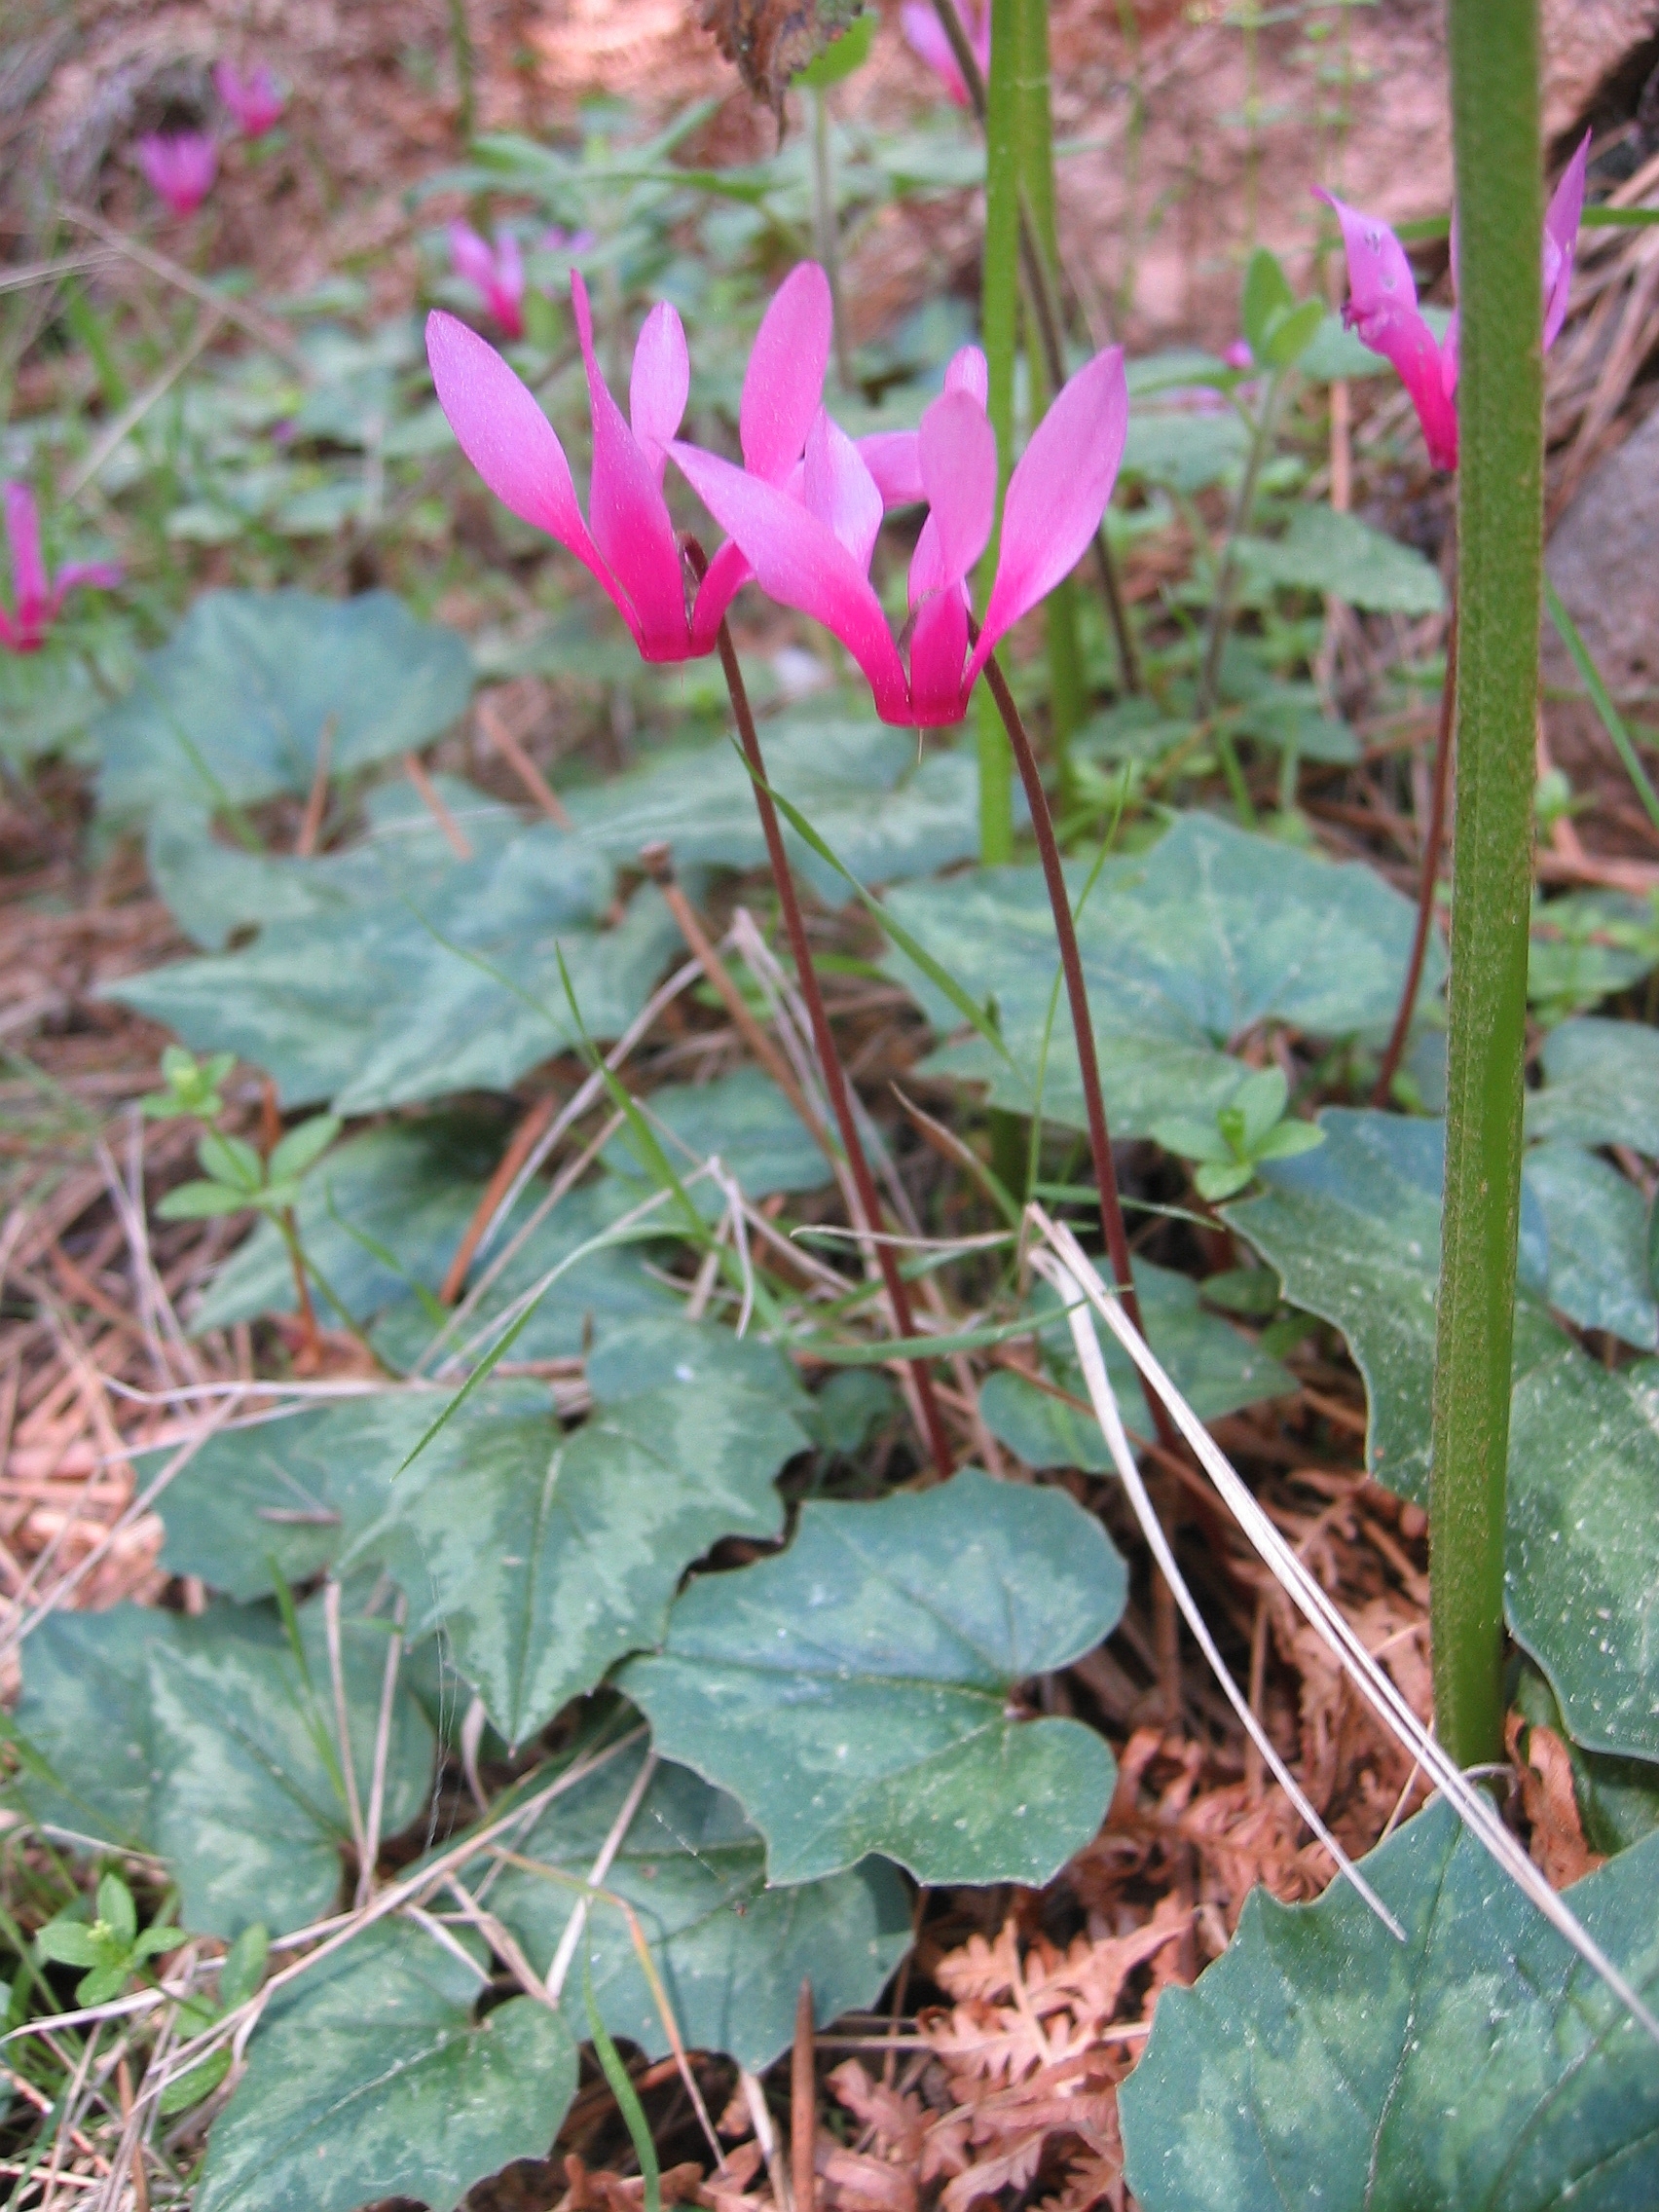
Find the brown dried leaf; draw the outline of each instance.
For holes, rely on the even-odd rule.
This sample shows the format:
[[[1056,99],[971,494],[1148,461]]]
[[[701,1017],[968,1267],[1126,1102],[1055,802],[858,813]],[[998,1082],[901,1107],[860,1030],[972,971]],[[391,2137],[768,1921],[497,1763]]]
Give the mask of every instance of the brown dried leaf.
[[[1511,1713],[1506,1720],[1505,1744],[1519,1772],[1523,1810],[1530,1827],[1530,1855],[1553,1887],[1560,1890],[1605,1863],[1604,1856],[1591,1851],[1584,1838],[1567,1749],[1559,1735],[1545,1726],[1528,1723],[1519,1713]]]
[[[733,62],[754,98],[770,106],[782,126],[784,94],[792,78],[808,64],[862,13],[862,0],[703,0],[701,19],[725,58]]]
[[[830,2072],[827,2082],[837,2098],[863,2124],[870,2128],[882,2153],[913,2162],[919,2158],[929,2117],[918,2098],[872,2080],[861,2062],[850,2058]]]

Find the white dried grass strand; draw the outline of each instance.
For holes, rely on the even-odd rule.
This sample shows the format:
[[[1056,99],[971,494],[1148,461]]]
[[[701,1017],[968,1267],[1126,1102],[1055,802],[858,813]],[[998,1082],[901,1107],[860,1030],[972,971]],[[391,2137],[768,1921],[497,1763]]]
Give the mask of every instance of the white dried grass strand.
[[[1099,1277],[1073,1234],[1033,1203],[1029,1210],[1042,1237],[1059,1257],[1069,1277],[1156,1390],[1248,1539],[1307,1619],[1326,1640],[1351,1681],[1406,1750],[1413,1753],[1478,1842],[1658,2045],[1659,2019],[1525,1853],[1488,1797],[1471,1784],[1413,1710],[1228,1461]]]
[[[1180,1569],[1136,1465],[1088,1307],[1069,1299],[1067,1315],[1090,1401],[1121,1479],[1152,1553],[1216,1679],[1263,1759],[1306,1824],[1333,1857],[1340,1871],[1397,1940],[1405,1941],[1405,1931],[1334,1836],[1287,1766],[1227,1667]],[[1049,1252],[1034,1254],[1033,1265],[1066,1298],[1069,1274]]]
[[[603,1885],[659,1766],[656,1752],[647,1751],[602,1844],[587,1877],[587,1887],[593,1891]],[[579,1897],[566,1925],[546,1973],[545,1990],[549,2001],[557,2006],[588,1920],[589,1898]]]

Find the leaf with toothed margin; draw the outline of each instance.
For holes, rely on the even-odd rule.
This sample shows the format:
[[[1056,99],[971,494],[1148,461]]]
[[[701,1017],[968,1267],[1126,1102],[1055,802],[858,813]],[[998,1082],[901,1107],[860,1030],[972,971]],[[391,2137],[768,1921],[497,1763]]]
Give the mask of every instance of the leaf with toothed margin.
[[[1373,2212],[1638,2212],[1659,2200],[1659,2050],[1443,1804],[1430,1806],[1360,1863],[1407,1933],[1400,1944],[1346,1883],[1336,1882],[1315,1904],[1287,1907],[1253,1890],[1228,1951],[1189,1989],[1165,1989],[1146,2051],[1120,2093],[1127,2181],[1144,2212],[1283,2212],[1288,2205]],[[1651,2005],[1659,1990],[1659,1939],[1652,1909],[1659,1847],[1654,1837],[1571,1888],[1570,1906]]]
[[[866,1503],[807,1503],[788,1551],[731,1573],[698,1576],[674,1605],[660,1653],[629,1662],[618,1682],[646,1713],[661,1750],[732,1793],[766,1838],[770,1879],[791,1884],[828,1875],[875,1853],[897,1860],[924,1883],[1044,1882],[1095,1832],[1113,1788],[1114,1761],[1099,1735],[1068,1719],[1021,1719],[1010,1702],[1021,1681],[1070,1663],[1108,1634],[1123,1612],[1125,1567],[1098,1524],[1063,1492],[1005,1484],[970,1468],[934,1490]]]

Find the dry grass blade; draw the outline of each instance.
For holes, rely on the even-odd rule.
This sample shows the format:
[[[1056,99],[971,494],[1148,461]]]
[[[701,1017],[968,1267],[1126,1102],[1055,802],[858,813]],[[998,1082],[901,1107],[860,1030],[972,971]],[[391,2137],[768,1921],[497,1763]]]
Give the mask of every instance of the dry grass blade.
[[[1251,1742],[1309,1827],[1330,1852],[1341,1872],[1396,1938],[1404,1941],[1404,1930],[1349,1859],[1279,1754],[1263,1723],[1234,1680],[1174,1558],[1173,1551],[1139,1474],[1087,1307],[1068,1298],[1068,1318],[1091,1405],[1146,1540],[1195,1639]],[[1067,1298],[1070,1272],[1047,1251],[1032,1254],[1032,1266]]]
[[[1101,1318],[1165,1406],[1239,1527],[1311,1628],[1323,1638],[1346,1674],[1400,1744],[1419,1761],[1424,1772],[1496,1863],[1659,2045],[1659,2019],[1554,1890],[1504,1825],[1493,1801],[1463,1774],[1421,1722],[1314,1576],[1291,1548],[1179,1392],[1115,1299],[1108,1295],[1074,1235],[1034,1203],[1029,1214],[1040,1235],[1057,1257],[1069,1281]]]

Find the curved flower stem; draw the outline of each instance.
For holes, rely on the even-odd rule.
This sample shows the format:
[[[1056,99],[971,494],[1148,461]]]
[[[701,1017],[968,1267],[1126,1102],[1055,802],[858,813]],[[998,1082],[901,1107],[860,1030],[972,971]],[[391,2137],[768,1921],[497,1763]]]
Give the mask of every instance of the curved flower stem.
[[[1138,1301],[1133,1285],[1128,1245],[1116,1180],[1094,1040],[1076,929],[1051,816],[1038,764],[1015,702],[993,652],[984,663],[985,678],[1004,723],[1027,799],[1052,910],[1083,1085],[1087,1123],[1103,1232],[1115,1282],[1130,1319],[1140,1329]],[[1160,1443],[1179,1453],[1179,1440],[1161,1402],[1143,1379],[1143,1390]]]
[[[721,622],[719,650],[744,753],[752,773],[757,810],[803,1000],[807,1008],[822,1073],[866,1222],[871,1231],[879,1229],[882,1218],[878,1195],[854,1117],[849,1087],[829,1020],[766,776],[764,758],[728,624]],[[909,1363],[929,1450],[941,1480],[952,1473],[953,1459],[926,1360],[917,1358]],[[893,1245],[879,1241],[874,1248],[899,1336],[908,1340],[917,1336],[909,1295]],[[699,552],[691,556],[695,569],[705,567]]]
[[[1434,898],[1443,844],[1455,719],[1456,650],[1456,607],[1454,599],[1449,620],[1445,671],[1433,765],[1429,816],[1424,834],[1415,932],[1401,999],[1371,1097],[1372,1107],[1382,1109],[1388,1105],[1415,1011],[1432,922]]]
[[[1537,0],[1451,0],[1449,26],[1460,294],[1459,636],[1445,1183],[1433,1395],[1429,1519],[1434,1712],[1437,1736],[1461,1767],[1502,1758],[1506,1490],[1520,1189],[1541,574],[1543,441],[1539,260],[1543,217]]]

